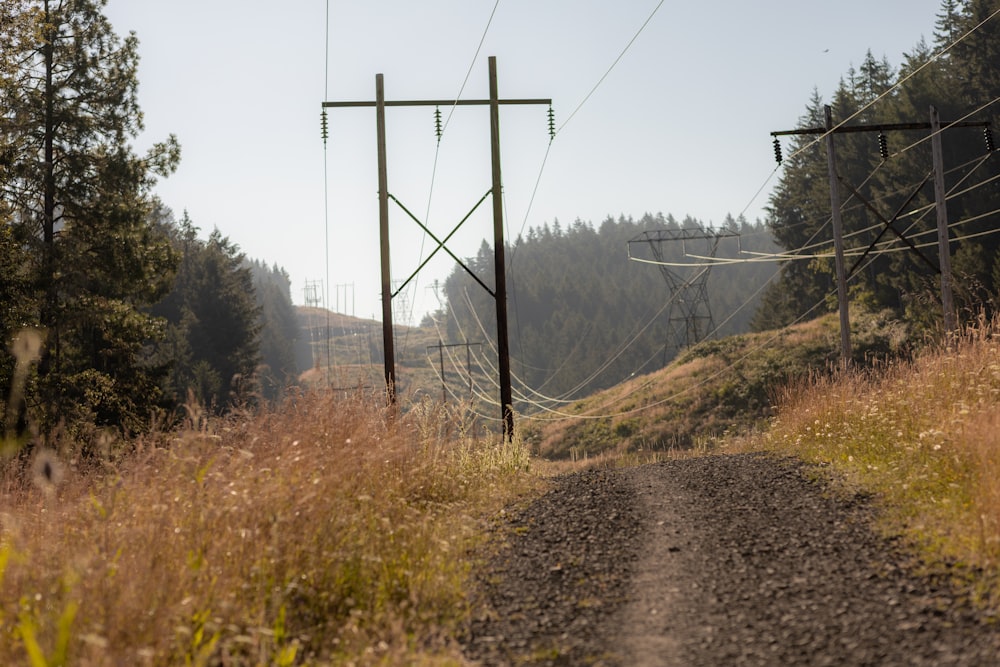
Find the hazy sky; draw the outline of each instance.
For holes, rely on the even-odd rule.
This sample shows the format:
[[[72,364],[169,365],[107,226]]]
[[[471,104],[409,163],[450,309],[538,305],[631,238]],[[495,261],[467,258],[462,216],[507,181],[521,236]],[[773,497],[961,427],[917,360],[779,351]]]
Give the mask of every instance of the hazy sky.
[[[292,300],[302,304],[307,280],[328,284],[328,304],[352,315],[380,317],[375,114],[373,108],[329,110],[330,139],[325,154],[319,131],[322,101],[374,100],[376,72],[384,74],[386,99],[488,98],[488,56],[496,56],[500,98],[552,98],[558,132],[550,147],[546,107],[503,107],[500,121],[505,208],[509,238],[543,223],[585,221],[660,212],[718,224],[729,214],[758,218],[777,179],[769,132],[796,127],[814,88],[828,101],[841,77],[870,50],[896,67],[922,36],[930,43],[941,0],[717,0],[713,2],[642,0],[335,0],[267,0],[109,0],[106,12],[118,32],[136,31],[140,40],[140,101],[147,125],[137,149],[175,132],[184,148],[179,172],[158,184],[157,192],[178,217],[186,209],[205,237],[216,226],[251,257],[282,265],[292,277]],[[489,124],[487,107],[440,108],[447,127],[438,145],[432,107],[390,108],[387,113],[388,190],[440,237],[446,235],[490,188]],[[395,204],[390,205],[393,280],[407,279],[435,246]],[[454,263],[440,252],[406,292],[414,320],[436,304],[431,284],[446,277]],[[492,239],[490,200],[485,201],[448,244],[459,257],[475,255],[483,239]],[[600,86],[587,97],[659,4],[659,10]]]

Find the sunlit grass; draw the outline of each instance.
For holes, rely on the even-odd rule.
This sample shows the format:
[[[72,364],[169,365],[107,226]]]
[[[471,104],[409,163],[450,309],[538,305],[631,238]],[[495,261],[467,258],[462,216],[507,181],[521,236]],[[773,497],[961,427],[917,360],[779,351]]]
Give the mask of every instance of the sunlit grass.
[[[817,378],[786,389],[780,397],[779,415],[764,434],[748,439],[746,446],[774,450],[829,464],[846,473],[848,480],[877,493],[886,509],[889,530],[900,530],[924,549],[925,556],[937,561],[956,561],[981,571],[994,596],[1000,593],[995,576],[1000,559],[1000,347],[996,322],[971,328],[945,346],[923,352],[912,361],[895,363],[874,371],[852,373],[836,378]]]
[[[459,664],[459,654],[452,638],[466,617],[470,549],[481,539],[483,520],[535,482],[524,446],[466,432],[459,420],[430,405],[420,406],[394,421],[373,399],[337,400],[319,392],[290,399],[280,410],[130,442],[135,451],[112,461],[74,460],[70,442],[60,452],[38,451],[34,463],[9,461],[0,483],[0,664],[150,665]]]

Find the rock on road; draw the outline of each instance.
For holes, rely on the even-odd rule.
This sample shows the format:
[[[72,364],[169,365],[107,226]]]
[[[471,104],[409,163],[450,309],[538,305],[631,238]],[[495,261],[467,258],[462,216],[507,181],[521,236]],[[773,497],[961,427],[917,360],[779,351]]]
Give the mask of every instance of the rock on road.
[[[510,515],[477,572],[476,614],[462,641],[467,659],[481,665],[656,665],[673,666],[762,665],[1000,665],[1000,621],[991,613],[971,608],[964,596],[943,579],[914,575],[905,551],[873,530],[874,507],[864,495],[832,492],[815,469],[792,459],[755,454],[739,454],[675,460],[633,468],[581,472],[557,478],[548,494]]]

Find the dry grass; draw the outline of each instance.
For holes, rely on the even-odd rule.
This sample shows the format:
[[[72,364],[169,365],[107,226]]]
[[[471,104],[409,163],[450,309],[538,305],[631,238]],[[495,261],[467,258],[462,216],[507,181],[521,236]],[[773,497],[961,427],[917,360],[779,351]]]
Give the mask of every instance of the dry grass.
[[[920,353],[912,362],[894,364],[873,372],[848,374],[837,378],[818,378],[786,389],[781,396],[779,414],[768,431],[737,446],[770,449],[833,465],[846,472],[849,480],[875,491],[886,503],[891,530],[901,530],[922,546],[932,560],[957,561],[979,570],[990,579],[1000,563],[1000,340],[996,336],[1000,322],[972,327],[945,347]],[[986,584],[996,596],[1000,592],[995,580]]]
[[[100,466],[72,460],[70,452],[38,451],[30,467],[10,460],[0,483],[0,664],[148,665],[459,664],[453,639],[465,616],[469,550],[480,538],[483,519],[535,482],[523,447],[465,433],[457,420],[424,404],[393,422],[383,409],[360,397],[344,401],[313,392],[292,398],[281,410],[130,443],[135,452]]]

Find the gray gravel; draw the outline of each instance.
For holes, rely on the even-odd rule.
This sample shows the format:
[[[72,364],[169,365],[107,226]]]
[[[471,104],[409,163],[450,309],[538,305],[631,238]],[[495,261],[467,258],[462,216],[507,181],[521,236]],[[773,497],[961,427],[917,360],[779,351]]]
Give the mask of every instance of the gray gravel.
[[[971,608],[964,593],[943,577],[916,576],[904,549],[872,531],[873,507],[868,497],[831,492],[816,471],[795,460],[742,454],[678,460],[628,469],[580,472],[555,479],[553,490],[527,507],[512,513],[497,530],[497,540],[479,567],[475,618],[462,639],[466,657],[483,665],[984,665],[1000,665],[1000,623],[994,614]]]

